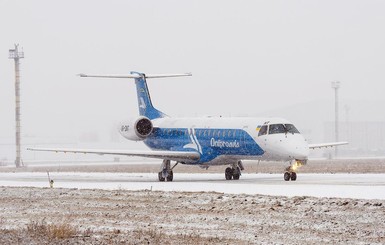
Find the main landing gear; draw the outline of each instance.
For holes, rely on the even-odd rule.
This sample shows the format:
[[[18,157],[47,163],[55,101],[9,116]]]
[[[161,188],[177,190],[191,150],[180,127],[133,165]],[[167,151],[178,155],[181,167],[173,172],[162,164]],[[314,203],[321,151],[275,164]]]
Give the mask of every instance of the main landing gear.
[[[230,179],[238,180],[240,180],[239,179],[241,175],[241,170],[244,170],[244,168],[241,161],[236,162],[238,163],[232,165],[232,167],[230,167],[226,168],[225,172],[225,176],[226,180],[232,180]]]
[[[297,173],[295,171],[300,167],[306,164],[306,161],[295,160],[293,164],[292,164],[284,170],[286,170],[286,172],[284,174],[284,180],[287,181],[291,180],[292,181],[296,181],[297,177]]]
[[[171,168],[170,160],[163,160],[163,162],[161,166],[161,170],[162,171],[158,172],[158,177],[159,181],[164,182],[165,180],[169,181],[173,181],[173,169],[177,164],[178,166],[178,162],[172,167]]]

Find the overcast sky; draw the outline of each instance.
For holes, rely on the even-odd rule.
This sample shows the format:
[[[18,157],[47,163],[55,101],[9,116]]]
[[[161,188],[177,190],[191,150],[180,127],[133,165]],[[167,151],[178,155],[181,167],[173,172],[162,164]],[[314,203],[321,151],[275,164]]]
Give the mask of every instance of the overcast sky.
[[[317,100],[333,100],[333,92],[330,87],[330,81],[337,80],[342,82],[340,97],[344,99],[384,101],[385,85],[385,1],[290,1],[286,0],[278,1],[138,1],[96,1],[0,0],[0,115],[1,121],[0,138],[14,138],[14,61],[8,59],[8,51],[18,42],[26,54],[21,66],[22,121],[23,133],[40,137],[76,136],[83,132],[101,131],[110,132],[114,123],[138,115],[135,86],[132,80],[89,79],[76,77],[77,73],[122,74],[134,71],[149,73],[166,73],[193,72],[193,77],[150,80],[149,86],[153,102],[159,109],[170,115],[179,116],[214,115],[253,115],[285,106],[311,102]],[[378,103],[378,113],[385,113],[385,103]]]

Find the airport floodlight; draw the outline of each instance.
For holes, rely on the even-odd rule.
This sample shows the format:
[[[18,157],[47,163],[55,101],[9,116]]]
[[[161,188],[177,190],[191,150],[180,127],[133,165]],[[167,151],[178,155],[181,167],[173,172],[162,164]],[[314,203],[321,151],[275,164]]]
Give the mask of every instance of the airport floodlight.
[[[338,95],[338,89],[340,88],[340,84],[342,84],[338,81],[333,81],[332,83],[331,81],[331,86],[335,91],[335,139],[337,143],[339,139],[339,120]],[[335,147],[335,157],[337,157],[338,153],[338,147]]]
[[[334,81],[331,83],[331,87],[335,89],[341,88],[340,87],[340,81]]]
[[[21,158],[21,131],[20,102],[20,64],[19,59],[24,58],[24,53],[23,51],[19,52],[19,45],[15,43],[15,48],[13,49],[9,49],[9,59],[13,59],[15,62],[15,102],[16,100],[15,109],[16,133],[16,156],[15,163],[16,167],[21,167],[23,164]]]

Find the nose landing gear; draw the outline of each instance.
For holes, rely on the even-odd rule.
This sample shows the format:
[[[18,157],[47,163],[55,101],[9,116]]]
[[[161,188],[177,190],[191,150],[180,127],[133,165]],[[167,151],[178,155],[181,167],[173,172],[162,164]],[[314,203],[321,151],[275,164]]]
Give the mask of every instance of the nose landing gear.
[[[288,171],[284,173],[284,180],[287,181],[291,180],[294,181],[297,179],[297,175],[296,172],[288,172]]]
[[[287,171],[284,174],[284,180],[287,181],[291,180],[292,181],[296,181],[297,177],[296,170],[300,167],[306,164],[306,161],[295,160],[292,165],[291,165],[285,169]]]

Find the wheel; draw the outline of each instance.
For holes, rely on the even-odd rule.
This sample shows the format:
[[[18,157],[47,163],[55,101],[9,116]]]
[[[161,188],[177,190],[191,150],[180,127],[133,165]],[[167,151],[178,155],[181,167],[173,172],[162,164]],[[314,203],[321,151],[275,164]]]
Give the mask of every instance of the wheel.
[[[232,175],[232,176],[234,180],[239,180],[240,176],[240,172],[241,174],[240,169],[238,166],[236,169],[232,169],[233,174]]]
[[[292,171],[290,179],[293,181],[296,181],[297,177],[297,175],[294,171],[293,173]]]
[[[167,177],[167,181],[173,181],[173,171],[170,171]]]
[[[285,172],[284,175],[284,179],[285,181],[289,181],[291,177],[291,174],[289,172]]]
[[[240,174],[238,173],[234,174],[233,175],[233,179],[235,180],[239,180],[240,176]]]
[[[225,176],[226,180],[231,180],[233,176],[233,170],[229,167],[227,168],[226,168],[225,172]]]
[[[158,172],[158,177],[159,181],[163,182],[164,180],[165,182],[165,178],[162,176],[162,172]]]

